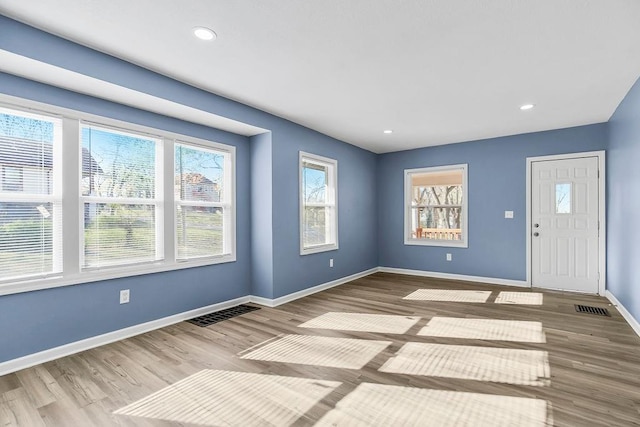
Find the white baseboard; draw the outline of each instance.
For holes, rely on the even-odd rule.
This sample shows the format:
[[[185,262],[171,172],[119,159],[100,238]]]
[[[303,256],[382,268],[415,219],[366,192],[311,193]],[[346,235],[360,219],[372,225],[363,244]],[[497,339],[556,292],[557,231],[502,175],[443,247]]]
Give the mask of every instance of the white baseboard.
[[[608,289],[605,295],[608,300],[612,303],[632,328],[639,337],[640,335],[640,323],[633,316],[617,299]]]
[[[273,307],[334,287],[377,272],[379,268],[374,268],[361,272],[274,299],[269,299],[250,295],[192,310],[96,336],[32,354],[0,363],[0,376],[31,367],[43,363],[97,347],[131,337],[203,315],[246,303],[252,302],[269,307]]]
[[[330,288],[338,286],[343,284],[375,273],[379,271],[378,267],[373,268],[328,282],[306,289],[283,296],[275,299],[269,299],[261,297],[251,296],[251,302],[270,307],[275,307],[295,300]]]
[[[218,311],[245,303],[250,302],[251,298],[247,296],[207,306],[133,326],[71,343],[0,363],[0,376],[4,375],[24,369],[53,360],[114,342],[164,327],[186,320],[213,312]]]
[[[477,276],[473,276],[429,271],[384,267],[379,267],[378,271],[388,273],[402,274],[425,277],[476,282],[501,285],[523,287],[530,287],[528,283],[524,281],[496,278]]]

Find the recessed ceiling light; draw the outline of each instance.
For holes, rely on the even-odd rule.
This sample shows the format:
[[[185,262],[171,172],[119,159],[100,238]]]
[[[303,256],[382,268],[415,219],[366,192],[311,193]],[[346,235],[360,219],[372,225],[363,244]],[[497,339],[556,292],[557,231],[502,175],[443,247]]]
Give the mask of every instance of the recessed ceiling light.
[[[217,36],[215,32],[208,28],[204,27],[194,27],[193,29],[193,33],[197,38],[208,41],[211,40],[215,40]]]
[[[385,134],[389,134],[393,133],[393,130],[387,129],[388,130],[384,130],[383,133]]]
[[[533,104],[525,104],[519,107],[521,108],[519,109],[524,110],[529,110],[533,108],[534,108],[535,105]]]

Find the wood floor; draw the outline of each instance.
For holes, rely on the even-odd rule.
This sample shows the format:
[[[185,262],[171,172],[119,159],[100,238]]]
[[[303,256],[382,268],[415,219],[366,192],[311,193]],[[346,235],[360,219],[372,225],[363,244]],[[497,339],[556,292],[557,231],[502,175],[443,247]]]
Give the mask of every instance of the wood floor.
[[[514,305],[493,303],[501,291],[530,291],[526,289],[381,273],[377,273],[341,286],[274,308],[265,308],[204,328],[185,322],[0,377],[0,426],[170,426],[186,424],[157,419],[115,414],[120,409],[203,370],[216,370],[273,375],[340,382],[341,383],[294,422],[295,426],[313,425],[362,383],[370,383],[540,399],[546,400],[555,426],[640,426],[640,339],[607,300],[600,297],[544,291],[543,305]],[[535,386],[443,377],[400,374],[378,371],[407,342],[547,351],[550,373],[547,384]],[[392,342],[361,369],[348,369],[246,359],[247,349],[286,334],[366,339]],[[497,319],[541,322],[547,342],[516,342],[422,336],[416,335],[434,316],[481,319]],[[405,334],[398,334],[299,328],[301,324],[329,312],[364,313],[421,317]],[[486,303],[440,302],[401,299],[419,289],[485,290],[492,291]],[[611,317],[576,313],[574,304],[594,305],[610,309]]]

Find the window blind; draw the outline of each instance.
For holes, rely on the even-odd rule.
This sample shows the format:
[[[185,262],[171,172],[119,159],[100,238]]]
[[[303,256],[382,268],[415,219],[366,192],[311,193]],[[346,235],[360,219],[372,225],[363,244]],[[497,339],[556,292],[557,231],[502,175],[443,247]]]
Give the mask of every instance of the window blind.
[[[0,282],[22,277],[52,275],[62,272],[62,230],[61,169],[61,159],[62,123],[60,119],[6,108],[0,108]]]
[[[82,151],[82,187],[84,247],[82,265],[84,269],[152,262],[162,258],[160,247],[162,240],[156,213],[161,197],[156,189],[157,181],[157,174],[161,173],[160,150],[161,140],[152,137],[84,124],[81,127]]]
[[[230,214],[230,185],[227,168],[228,154],[183,143],[175,143],[175,184],[174,191],[176,203],[176,259],[182,261],[195,258],[223,255],[229,253],[228,243],[224,239],[224,229],[229,226]]]

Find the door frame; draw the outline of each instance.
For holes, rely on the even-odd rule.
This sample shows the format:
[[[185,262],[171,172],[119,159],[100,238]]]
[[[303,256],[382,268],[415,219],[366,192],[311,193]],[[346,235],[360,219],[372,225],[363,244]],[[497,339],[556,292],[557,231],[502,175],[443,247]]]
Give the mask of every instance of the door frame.
[[[575,159],[589,157],[596,157],[598,161],[599,176],[598,179],[598,200],[599,234],[598,243],[599,259],[598,295],[604,296],[606,291],[606,173],[605,150],[600,151],[580,152],[574,153],[554,155],[531,157],[526,157],[526,258],[526,282],[528,287],[532,288],[532,241],[531,237],[532,229],[531,225],[532,191],[532,162],[543,161]]]

